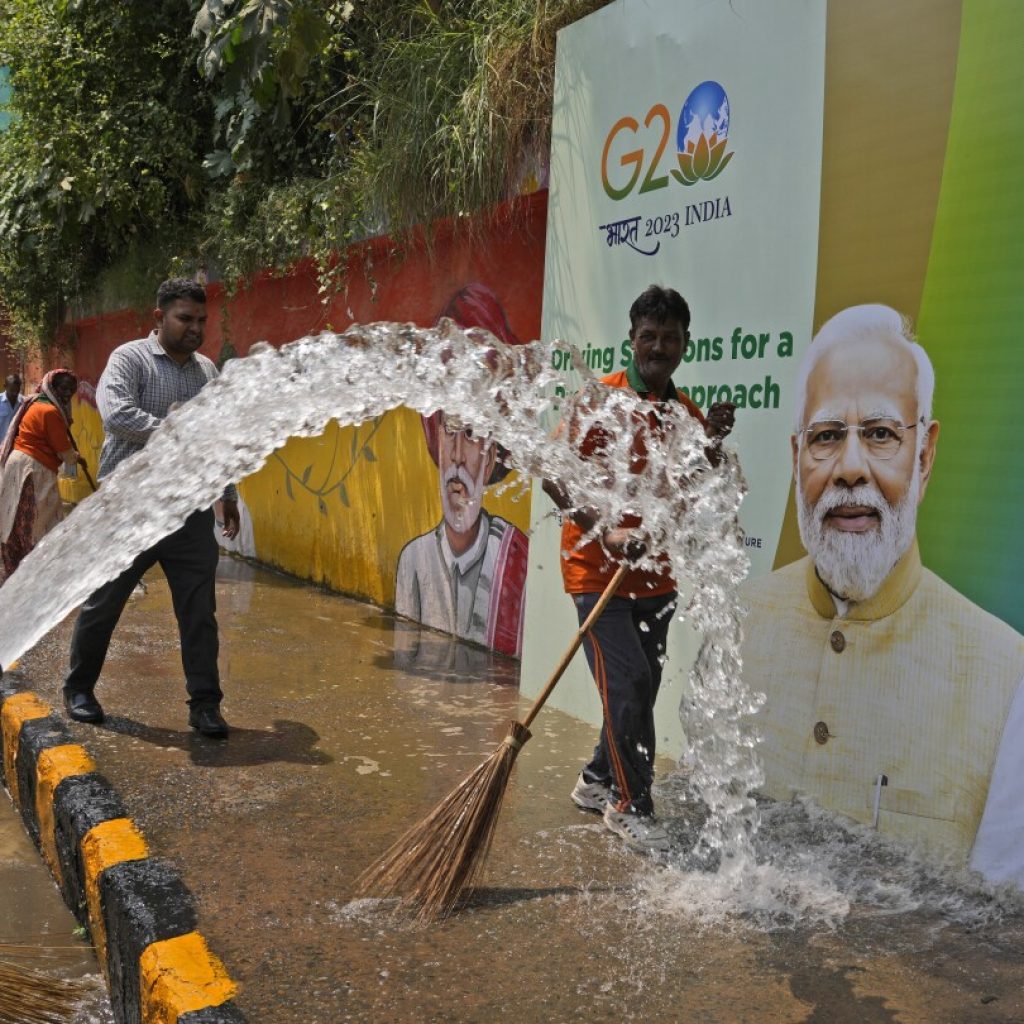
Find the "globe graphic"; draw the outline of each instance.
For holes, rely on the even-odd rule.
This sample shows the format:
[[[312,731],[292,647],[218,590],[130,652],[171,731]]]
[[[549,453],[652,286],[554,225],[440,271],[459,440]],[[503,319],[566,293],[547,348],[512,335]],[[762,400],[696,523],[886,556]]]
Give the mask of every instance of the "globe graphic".
[[[709,80],[695,87],[684,102],[677,129],[677,146],[680,151],[686,151],[688,141],[695,144],[702,133],[709,139],[715,133],[719,140],[727,136],[729,131],[729,101],[724,89],[719,83]]]

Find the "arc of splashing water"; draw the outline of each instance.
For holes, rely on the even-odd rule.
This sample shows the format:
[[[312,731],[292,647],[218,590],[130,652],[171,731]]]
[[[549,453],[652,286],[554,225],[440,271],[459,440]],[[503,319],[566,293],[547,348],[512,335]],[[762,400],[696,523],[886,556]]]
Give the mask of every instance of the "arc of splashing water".
[[[653,550],[669,554],[676,577],[694,585],[686,619],[704,636],[690,675],[692,697],[683,721],[696,766],[692,783],[710,811],[699,844],[731,855],[733,863],[745,863],[758,818],[748,791],[762,781],[746,719],[758,705],[741,684],[739,647],[741,636],[736,588],[749,567],[735,518],[745,487],[734,459],[711,471],[704,454],[705,439],[693,420],[674,410],[658,413],[677,427],[648,440],[649,472],[630,474],[633,415],[647,405],[625,390],[599,387],[575,350],[568,350],[584,383],[576,406],[583,431],[595,423],[610,427],[605,464],[581,460],[568,441],[553,439],[545,424],[556,407],[555,385],[565,380],[552,366],[552,350],[568,348],[560,343],[507,347],[479,328],[463,331],[446,320],[432,330],[382,322],[302,339],[278,349],[257,344],[246,358],[230,361],[222,375],[186,405],[170,414],[150,438],[145,449],[122,464],[99,491],[42,540],[0,591],[0,665],[12,663],[95,589],[128,567],[137,555],[180,526],[192,511],[212,505],[227,483],[255,472],[291,436],[318,436],[331,419],[353,426],[403,404],[427,416],[439,408],[502,443],[520,473],[562,479],[573,500],[596,509],[600,524],[615,523],[627,512],[640,513]]]

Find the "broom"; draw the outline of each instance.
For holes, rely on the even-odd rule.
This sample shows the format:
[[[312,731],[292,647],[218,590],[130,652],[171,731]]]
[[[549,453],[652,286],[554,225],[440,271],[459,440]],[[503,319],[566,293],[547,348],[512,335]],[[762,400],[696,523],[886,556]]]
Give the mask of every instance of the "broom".
[[[74,1008],[81,998],[82,992],[80,985],[72,981],[55,978],[30,968],[0,961],[0,1024],[64,1024],[72,1018]]]
[[[89,486],[94,494],[98,489],[96,481],[94,480],[88,467],[84,462],[79,462]],[[80,456],[81,454],[77,444],[71,433],[70,428],[67,429],[67,435],[76,454]]]
[[[522,722],[514,720],[500,746],[425,817],[405,833],[378,861],[368,867],[358,879],[360,893],[373,891],[386,896],[401,892],[402,908],[418,907],[417,918],[425,922],[448,916],[482,868],[488,854],[509,777],[518,754],[531,735],[529,727],[549,697],[585,637],[621,583],[630,565],[623,561]]]

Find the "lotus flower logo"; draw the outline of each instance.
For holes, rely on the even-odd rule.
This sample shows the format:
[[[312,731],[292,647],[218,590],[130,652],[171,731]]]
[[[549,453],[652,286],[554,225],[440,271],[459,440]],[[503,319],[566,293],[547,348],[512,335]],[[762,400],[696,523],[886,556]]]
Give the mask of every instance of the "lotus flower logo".
[[[725,153],[729,135],[730,113],[728,97],[720,84],[709,80],[698,85],[690,94],[683,106],[677,129],[678,162],[679,170],[673,169],[671,174],[681,183],[688,186],[702,180],[708,181],[718,176],[730,162],[734,152]]]

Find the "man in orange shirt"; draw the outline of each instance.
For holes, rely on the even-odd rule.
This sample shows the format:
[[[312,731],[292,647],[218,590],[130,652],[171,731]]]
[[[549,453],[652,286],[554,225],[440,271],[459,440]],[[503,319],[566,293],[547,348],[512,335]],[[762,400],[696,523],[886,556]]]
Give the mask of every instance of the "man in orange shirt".
[[[571,796],[579,808],[603,814],[605,825],[633,848],[644,851],[667,850],[668,835],[654,817],[651,790],[655,751],[654,706],[661,679],[665,642],[677,596],[675,583],[668,571],[654,572],[637,569],[629,572],[584,641],[585,651],[602,699],[605,721],[592,760],[583,769]],[[628,368],[600,379],[608,387],[629,388],[641,398],[657,403],[680,402],[703,426],[712,443],[706,451],[714,463],[719,459],[717,444],[731,432],[734,419],[733,403],[715,403],[706,416],[671,381],[689,342],[690,310],[677,291],[651,284],[630,307],[632,360]],[[563,580],[582,625],[623,559],[636,560],[644,551],[640,520],[632,516],[585,544],[580,543],[597,521],[591,509],[576,507],[559,481],[545,480],[544,490],[563,513],[561,548]],[[592,430],[578,443],[582,457],[600,459],[603,446],[600,430]],[[631,459],[630,472],[639,473],[646,469],[646,456],[640,451]],[[654,424],[638,425],[638,434]]]

